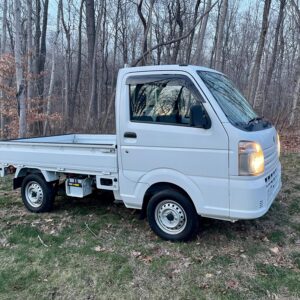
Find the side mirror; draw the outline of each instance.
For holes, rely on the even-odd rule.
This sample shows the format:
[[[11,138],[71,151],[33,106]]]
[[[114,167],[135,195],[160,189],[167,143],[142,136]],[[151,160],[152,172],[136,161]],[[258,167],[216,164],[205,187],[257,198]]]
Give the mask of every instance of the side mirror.
[[[211,121],[209,117],[204,109],[202,105],[192,105],[190,109],[190,126],[194,127],[207,129],[211,127]]]

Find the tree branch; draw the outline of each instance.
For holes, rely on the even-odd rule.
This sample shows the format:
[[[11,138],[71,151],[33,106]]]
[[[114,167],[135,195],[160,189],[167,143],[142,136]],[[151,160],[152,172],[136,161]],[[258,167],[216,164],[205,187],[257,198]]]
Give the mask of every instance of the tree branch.
[[[175,43],[187,38],[193,31],[198,25],[201,21],[213,8],[219,1],[220,0],[217,0],[212,6],[207,9],[204,13],[192,27],[186,33],[179,37],[165,42],[162,42],[152,47],[145,52],[139,57],[131,64],[132,67],[136,66],[144,57],[154,50],[160,47]]]

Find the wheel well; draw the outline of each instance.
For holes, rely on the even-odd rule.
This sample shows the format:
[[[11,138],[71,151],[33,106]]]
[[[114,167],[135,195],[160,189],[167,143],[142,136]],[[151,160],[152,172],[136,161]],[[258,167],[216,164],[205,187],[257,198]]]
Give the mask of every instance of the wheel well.
[[[24,168],[22,169],[21,169],[19,173],[18,173],[16,178],[14,178],[13,183],[13,189],[17,189],[21,187],[24,179],[27,175],[32,174],[37,174],[43,178],[44,179],[45,179],[43,174],[42,173],[39,169],[29,168]]]
[[[41,170],[33,168],[22,168],[18,174],[18,177],[24,177],[30,174],[40,174],[44,177],[41,171]]]
[[[144,196],[142,210],[143,211],[145,212],[147,208],[149,201],[154,194],[159,191],[167,189],[172,189],[177,191],[183,195],[185,195],[191,202],[194,206],[194,204],[191,198],[185,190],[178,186],[174,184],[166,182],[159,182],[161,183],[156,183],[149,187]]]

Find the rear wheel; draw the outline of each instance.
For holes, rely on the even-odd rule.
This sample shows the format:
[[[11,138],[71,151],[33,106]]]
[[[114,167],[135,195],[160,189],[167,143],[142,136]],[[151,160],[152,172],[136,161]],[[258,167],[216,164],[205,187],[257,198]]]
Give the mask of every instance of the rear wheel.
[[[164,239],[174,241],[185,241],[192,238],[196,234],[199,223],[199,218],[194,206],[188,197],[175,190],[168,189],[157,193],[150,200],[147,209],[147,215],[149,224],[153,231],[159,236]]]
[[[43,177],[37,174],[30,174],[25,177],[23,181],[21,189],[22,199],[25,206],[29,211],[38,213],[41,212],[46,212],[52,210],[55,194],[55,192],[52,184],[45,181]]]

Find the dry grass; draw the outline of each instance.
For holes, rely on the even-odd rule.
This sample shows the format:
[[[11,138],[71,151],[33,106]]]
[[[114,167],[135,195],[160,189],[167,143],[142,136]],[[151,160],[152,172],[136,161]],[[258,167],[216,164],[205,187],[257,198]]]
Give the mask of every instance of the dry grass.
[[[142,298],[157,299],[167,298],[184,299],[219,299],[294,298],[300,298],[300,154],[291,154],[283,156],[283,190],[266,217],[252,221],[241,221],[234,224],[227,222],[203,219],[201,229],[196,239],[188,243],[173,243],[162,241],[151,232],[145,219],[140,221],[138,213],[112,203],[111,197],[107,194],[82,200],[58,198],[54,212],[49,214],[31,214],[23,208],[19,193],[10,191],[10,179],[1,180],[0,206],[0,299],[138,299]]]

